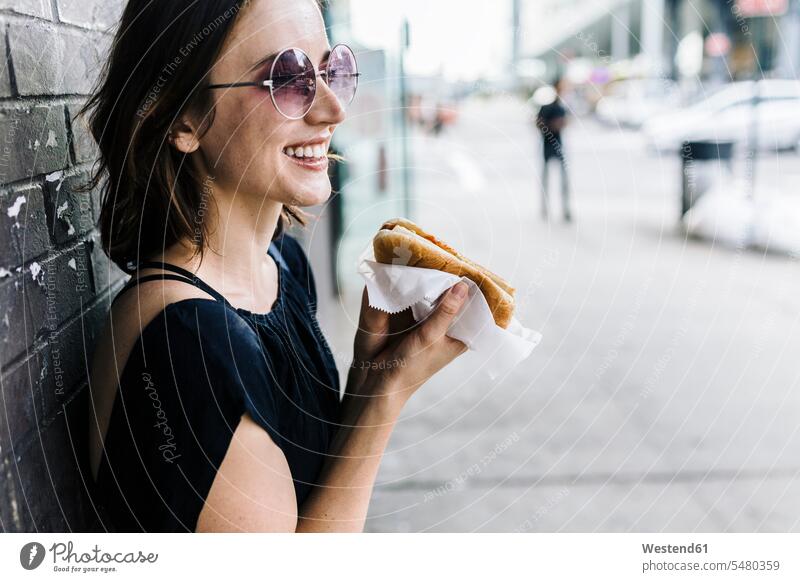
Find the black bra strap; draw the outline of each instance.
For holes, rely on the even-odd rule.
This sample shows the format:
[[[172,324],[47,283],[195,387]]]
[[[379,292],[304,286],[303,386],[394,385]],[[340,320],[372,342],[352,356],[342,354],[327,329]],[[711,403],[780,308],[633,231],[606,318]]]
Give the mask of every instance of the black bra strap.
[[[159,262],[144,262],[137,265],[138,269],[152,268],[175,272],[178,275],[166,273],[146,275],[131,279],[120,291],[117,295],[114,300],[124,293],[124,292],[140,283],[152,280],[175,280],[188,283],[197,287],[214,297],[218,301],[224,303],[228,303],[226,299],[218,292],[194,274],[185,269],[169,263]]]
[[[153,268],[165,270],[174,272],[184,276],[185,277],[194,280],[199,280],[199,278],[193,273],[187,270],[172,264],[158,261],[148,261],[137,264],[137,269]]]

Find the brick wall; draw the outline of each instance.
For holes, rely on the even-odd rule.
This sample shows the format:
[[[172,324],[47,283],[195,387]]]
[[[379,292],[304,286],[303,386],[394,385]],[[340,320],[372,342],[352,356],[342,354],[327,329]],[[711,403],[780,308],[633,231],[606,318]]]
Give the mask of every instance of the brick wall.
[[[123,274],[110,263],[100,247],[95,226],[99,212],[99,192],[81,193],[75,188],[85,180],[97,151],[81,120],[72,119],[93,85],[111,41],[110,32],[122,10],[123,0],[0,0],[0,530],[5,531],[79,531],[96,528],[97,517],[89,501],[80,468],[86,468],[87,372],[95,338],[105,318],[110,299],[124,281]]]

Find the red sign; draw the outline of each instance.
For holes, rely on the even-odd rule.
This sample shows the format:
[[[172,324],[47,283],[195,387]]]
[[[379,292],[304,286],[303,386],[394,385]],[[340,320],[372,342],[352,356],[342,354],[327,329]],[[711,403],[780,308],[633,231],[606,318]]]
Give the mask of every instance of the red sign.
[[[785,14],[788,9],[788,0],[736,0],[737,13],[744,17],[779,16]]]

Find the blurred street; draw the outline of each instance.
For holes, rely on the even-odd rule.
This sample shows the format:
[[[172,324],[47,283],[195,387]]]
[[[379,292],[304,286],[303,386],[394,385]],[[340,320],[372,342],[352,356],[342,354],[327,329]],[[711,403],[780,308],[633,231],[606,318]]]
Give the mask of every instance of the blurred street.
[[[800,531],[800,337],[800,269],[790,257],[729,249],[685,238],[678,227],[680,170],[678,155],[650,153],[638,133],[601,126],[596,121],[573,118],[564,138],[573,192],[573,224],[562,223],[556,173],[552,171],[550,223],[540,219],[540,141],[522,101],[501,94],[488,100],[473,98],[461,104],[459,122],[437,136],[411,135],[414,172],[412,220],[506,278],[517,288],[517,318],[545,336],[531,357],[506,377],[491,382],[480,370],[481,364],[466,354],[419,391],[404,412],[383,461],[370,510],[367,531]],[[340,305],[322,306],[321,321],[344,374],[350,352],[362,284],[352,265]],[[757,168],[759,186],[800,193],[800,154],[765,152]]]

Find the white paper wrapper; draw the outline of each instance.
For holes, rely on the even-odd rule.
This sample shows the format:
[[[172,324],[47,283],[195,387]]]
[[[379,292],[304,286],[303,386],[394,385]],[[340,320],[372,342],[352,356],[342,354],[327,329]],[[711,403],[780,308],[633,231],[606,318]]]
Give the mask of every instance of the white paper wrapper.
[[[496,325],[488,304],[477,286],[472,280],[435,270],[399,265],[388,265],[376,262],[371,244],[359,258],[358,272],[365,279],[371,307],[393,314],[411,307],[413,316],[417,322],[428,316],[435,308],[440,295],[460,280],[469,286],[469,298],[447,333],[450,337],[460,340],[471,350],[486,357],[482,367],[492,379],[504,374],[528,357],[541,340],[541,333],[523,327],[514,317],[506,330]]]

